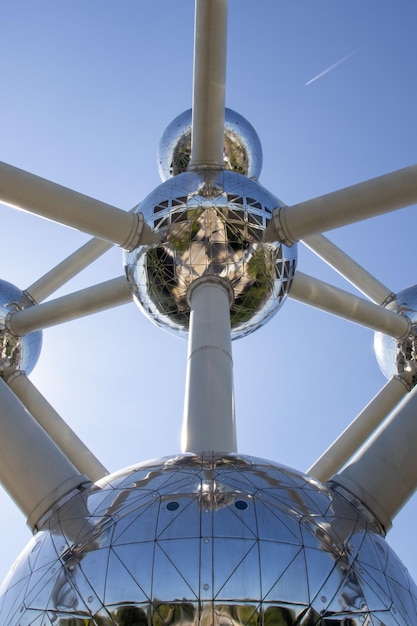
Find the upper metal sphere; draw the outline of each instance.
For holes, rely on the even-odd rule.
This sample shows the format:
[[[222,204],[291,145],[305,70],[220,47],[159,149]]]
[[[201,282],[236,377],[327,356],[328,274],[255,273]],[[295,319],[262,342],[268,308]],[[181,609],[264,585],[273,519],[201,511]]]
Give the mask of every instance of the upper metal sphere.
[[[273,209],[282,203],[258,183],[234,172],[205,170],[184,173],[168,180],[153,191],[140,205],[140,209],[149,225],[161,234],[161,244],[151,248],[143,246],[125,255],[126,271],[135,299],[146,315],[162,327],[182,333],[188,330],[189,319],[188,288],[194,280],[204,275],[215,275],[228,280],[234,292],[234,301],[231,307],[231,325],[234,338],[245,335],[255,330],[276,312],[288,293],[296,265],[296,246],[289,248],[279,243],[265,244],[261,242],[263,233],[270,220]]]
[[[414,333],[405,339],[399,340],[384,334],[380,332],[376,332],[374,336],[374,349],[379,366],[383,374],[389,379],[393,376],[405,372],[409,372],[413,374],[413,385],[417,384],[417,338]],[[408,317],[413,324],[413,330],[417,330],[417,286],[412,286],[398,293],[395,298],[388,304],[386,308]]]
[[[234,455],[224,456],[208,455],[188,455],[155,460],[113,474],[66,502],[47,519],[15,563],[0,590],[0,619],[2,626],[193,626],[414,626],[417,622],[417,589],[403,565],[371,523],[346,499],[301,473],[261,459]]]
[[[259,178],[262,166],[262,148],[258,135],[250,123],[243,116],[226,107],[225,112],[224,160],[225,168],[255,179]],[[191,138],[192,110],[189,109],[174,119],[165,130],[160,141],[158,151],[158,167],[160,176],[163,182],[171,177],[187,171],[189,165],[191,152]]]
[[[39,358],[42,342],[42,331],[36,331],[20,337],[14,335],[6,329],[5,323],[7,315],[14,311],[32,306],[33,304],[24,292],[12,284],[4,280],[0,280],[0,377],[6,378],[14,372],[20,370],[28,374],[33,370]]]

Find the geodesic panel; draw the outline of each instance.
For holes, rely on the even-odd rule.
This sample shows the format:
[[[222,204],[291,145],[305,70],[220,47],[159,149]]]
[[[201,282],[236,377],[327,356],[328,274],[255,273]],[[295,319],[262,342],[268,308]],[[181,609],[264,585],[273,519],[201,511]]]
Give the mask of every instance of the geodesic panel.
[[[0,613],[3,626],[128,626],[220,625],[243,626],[364,626],[410,626],[417,623],[417,590],[407,571],[374,526],[346,499],[304,475],[277,464],[251,457],[190,454],[147,462],[109,476],[66,503],[46,521],[14,565],[1,590]]]

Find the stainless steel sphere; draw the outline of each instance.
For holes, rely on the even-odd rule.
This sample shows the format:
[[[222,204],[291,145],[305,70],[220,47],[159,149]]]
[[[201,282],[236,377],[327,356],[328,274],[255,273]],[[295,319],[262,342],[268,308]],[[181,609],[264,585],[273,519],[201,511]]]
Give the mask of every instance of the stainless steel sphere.
[[[417,384],[417,338],[415,334],[412,334],[404,340],[398,340],[377,331],[374,336],[374,347],[377,360],[382,373],[389,379],[393,376],[405,372],[409,372],[413,374],[413,385]],[[417,332],[417,286],[412,286],[398,293],[393,301],[388,304],[386,308],[408,317],[411,321],[413,326],[413,330]]]
[[[224,164],[225,168],[255,179],[259,178],[262,167],[262,147],[258,135],[250,123],[240,114],[226,107],[225,112],[224,157]],[[158,169],[162,181],[166,181],[171,177],[187,171],[189,165],[191,153],[191,138],[192,110],[190,109],[175,118],[168,126],[161,137],[158,150]]]
[[[281,205],[280,201],[258,183],[234,172],[205,170],[200,172],[188,172],[177,176],[160,185],[138,207],[148,224],[161,234],[161,244],[150,248],[144,246],[125,254],[126,273],[135,299],[145,314],[161,327],[183,334],[187,332],[189,323],[189,306],[186,292],[194,280],[204,275],[219,276],[229,281],[234,293],[234,301],[231,307],[231,322],[233,338],[243,336],[255,330],[276,312],[288,293],[296,266],[296,246],[287,247],[279,243],[262,244],[262,236],[274,208]]]
[[[407,571],[376,529],[343,497],[297,471],[264,460],[243,456],[207,456],[187,455],[155,460],[115,473],[66,502],[47,519],[15,563],[0,590],[0,619],[2,626],[214,626],[222,625],[237,626],[411,626],[417,624],[417,590]]]
[[[24,292],[12,284],[4,280],[0,280],[0,377],[6,378],[14,372],[18,370],[23,371],[28,374],[32,371],[38,360],[42,344],[42,331],[33,332],[21,337],[18,337],[9,332],[5,324],[7,315],[14,311],[32,306],[33,304]]]

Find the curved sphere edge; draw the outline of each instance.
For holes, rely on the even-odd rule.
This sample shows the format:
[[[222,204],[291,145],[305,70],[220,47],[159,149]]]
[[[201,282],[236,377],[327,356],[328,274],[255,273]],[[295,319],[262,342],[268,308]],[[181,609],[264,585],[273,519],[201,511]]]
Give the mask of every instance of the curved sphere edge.
[[[34,305],[26,293],[8,281],[0,280],[0,377],[7,379],[15,372],[19,371],[29,374],[32,372],[39,358],[42,345],[42,331],[36,331],[20,336],[15,335],[7,328],[6,321],[7,317],[15,312],[29,307]]]
[[[225,169],[234,171],[254,179],[258,179],[262,168],[262,148],[260,140],[253,126],[241,115],[235,111],[226,107],[225,112],[224,147],[224,165]],[[161,180],[165,181],[172,177],[185,172],[189,167],[191,156],[191,141],[192,109],[188,109],[176,117],[166,128],[159,142],[157,159],[159,172]]]
[[[163,183],[147,196],[139,207],[147,224],[161,235],[161,243],[152,247],[143,246],[124,256],[125,268],[134,298],[144,313],[158,325],[179,334],[185,335],[188,330],[190,308],[187,299],[187,289],[193,281],[204,275],[218,276],[228,280],[234,292],[234,301],[231,307],[232,338],[243,337],[261,326],[277,312],[288,294],[296,268],[297,246],[288,247],[278,242],[266,243],[261,238],[271,219],[273,210],[283,203],[257,182],[231,171],[202,170],[183,173]]]
[[[337,493],[300,472],[266,460],[248,456],[204,453],[171,456],[141,463],[111,475],[69,500],[51,515],[21,555],[0,590],[0,614],[3,626],[63,626],[87,624],[105,626],[147,625],[170,626],[229,624],[235,626],[361,624],[392,626],[417,623],[417,591],[406,570],[386,542],[353,505]]]

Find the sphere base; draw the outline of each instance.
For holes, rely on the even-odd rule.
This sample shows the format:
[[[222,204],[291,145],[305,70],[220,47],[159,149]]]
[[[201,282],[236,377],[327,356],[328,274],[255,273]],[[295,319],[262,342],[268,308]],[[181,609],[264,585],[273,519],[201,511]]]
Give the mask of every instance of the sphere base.
[[[245,626],[319,625],[349,625],[397,626],[417,623],[417,589],[402,564],[369,522],[343,497],[301,473],[262,459],[239,455],[187,454],[147,462],[110,475],[65,504],[49,518],[16,562],[1,589],[1,623],[5,626],[94,626],[222,624]]]

